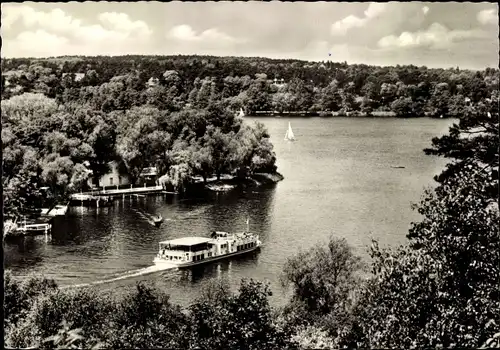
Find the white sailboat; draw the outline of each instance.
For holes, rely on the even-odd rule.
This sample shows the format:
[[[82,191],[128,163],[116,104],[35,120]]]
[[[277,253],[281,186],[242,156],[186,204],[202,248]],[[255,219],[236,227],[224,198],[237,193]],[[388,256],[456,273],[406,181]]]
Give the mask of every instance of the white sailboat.
[[[289,123],[288,130],[287,130],[285,135],[284,140],[289,141],[294,141],[296,140],[293,133],[290,122]]]
[[[245,115],[245,114],[242,108],[241,107],[238,115],[240,117],[244,117]]]

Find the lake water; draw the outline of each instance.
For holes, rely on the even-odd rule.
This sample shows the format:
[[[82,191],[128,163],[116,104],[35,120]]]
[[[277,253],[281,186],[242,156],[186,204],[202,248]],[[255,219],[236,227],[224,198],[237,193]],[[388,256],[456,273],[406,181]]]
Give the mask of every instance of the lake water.
[[[346,238],[358,254],[367,259],[367,249],[373,237],[383,245],[405,244],[409,223],[420,218],[410,207],[412,202],[418,202],[425,187],[434,185],[432,178],[441,171],[446,163],[444,159],[424,155],[422,149],[430,146],[432,137],[446,133],[452,121],[431,119],[299,118],[257,118],[268,127],[277,156],[278,170],[286,179],[274,186],[224,194],[208,194],[189,200],[167,195],[118,200],[110,208],[71,207],[66,218],[56,218],[51,239],[41,236],[5,242],[4,249],[4,266],[20,277],[32,273],[55,279],[62,286],[113,280],[99,285],[100,289],[120,291],[134,286],[139,281],[146,281],[168,292],[174,302],[188,306],[212,278],[224,278],[236,289],[242,277],[268,281],[273,292],[272,303],[281,304],[286,300],[278,278],[286,259],[299,251],[328,240],[330,235]],[[228,261],[219,262],[186,271],[160,271],[146,274],[161,240],[193,235],[208,236],[212,230],[240,231],[244,229],[246,217],[250,217],[250,229],[259,234],[265,245],[260,251]],[[168,220],[159,228],[152,226],[143,213],[159,213]],[[298,142],[289,143],[283,140],[290,120]]]

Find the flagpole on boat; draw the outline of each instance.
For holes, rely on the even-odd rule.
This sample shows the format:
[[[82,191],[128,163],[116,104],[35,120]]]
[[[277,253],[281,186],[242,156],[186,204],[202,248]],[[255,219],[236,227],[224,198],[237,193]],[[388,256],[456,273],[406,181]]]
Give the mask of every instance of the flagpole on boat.
[[[247,230],[245,231],[249,232],[249,220],[248,216],[246,222]]]

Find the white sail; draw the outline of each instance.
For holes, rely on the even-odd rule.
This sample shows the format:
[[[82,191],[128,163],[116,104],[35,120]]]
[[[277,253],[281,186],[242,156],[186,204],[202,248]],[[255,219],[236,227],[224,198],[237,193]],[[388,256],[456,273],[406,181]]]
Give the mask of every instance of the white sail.
[[[239,115],[239,117],[244,117],[245,116],[244,112],[242,108],[240,108]]]
[[[295,139],[291,126],[290,121],[289,124],[288,129],[285,135],[285,140],[294,141]]]

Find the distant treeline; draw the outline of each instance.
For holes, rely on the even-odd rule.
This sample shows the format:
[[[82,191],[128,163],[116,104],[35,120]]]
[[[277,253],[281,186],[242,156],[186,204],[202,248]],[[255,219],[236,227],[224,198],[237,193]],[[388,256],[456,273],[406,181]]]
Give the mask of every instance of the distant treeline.
[[[467,106],[474,105],[491,98],[498,90],[498,70],[490,68],[477,72],[458,69],[431,69],[413,66],[379,67],[330,62],[314,62],[260,58],[193,56],[121,56],[117,57],[65,57],[42,59],[12,59],[2,60],[3,82],[8,82],[8,86],[2,85],[2,94],[10,95],[25,92],[41,92],[64,103],[71,101],[84,102],[94,98],[96,108],[104,111],[129,109],[134,106],[148,104],[177,111],[187,104],[206,105],[213,101],[222,101],[233,110],[244,109],[247,115],[262,111],[336,112],[341,115],[349,112],[358,111],[369,115],[372,111],[391,112],[403,117],[431,116],[436,117],[458,117],[466,113]]]

